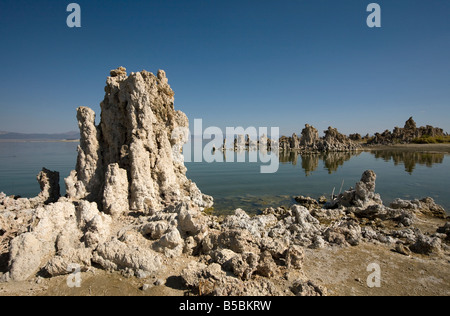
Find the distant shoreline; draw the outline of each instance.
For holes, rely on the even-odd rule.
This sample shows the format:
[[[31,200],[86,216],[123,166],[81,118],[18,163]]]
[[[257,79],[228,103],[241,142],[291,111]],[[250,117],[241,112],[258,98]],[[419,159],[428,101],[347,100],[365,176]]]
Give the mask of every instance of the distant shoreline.
[[[432,152],[445,153],[450,153],[450,144],[397,144],[393,145],[363,145],[363,150],[366,151],[392,150],[407,151],[412,151],[432,153]]]
[[[73,143],[81,141],[79,139],[73,140],[48,140],[30,139],[0,139],[0,143],[41,143],[45,142],[47,143],[62,142]]]
[[[404,144],[382,145],[370,145],[362,144],[362,151],[375,151],[386,150],[393,151],[391,150],[406,151],[412,151],[432,153],[432,152],[445,153],[450,153],[450,144]],[[68,140],[63,139],[61,140],[29,139],[0,139],[0,143],[61,143],[59,142],[68,143],[77,143],[81,140],[78,139]]]

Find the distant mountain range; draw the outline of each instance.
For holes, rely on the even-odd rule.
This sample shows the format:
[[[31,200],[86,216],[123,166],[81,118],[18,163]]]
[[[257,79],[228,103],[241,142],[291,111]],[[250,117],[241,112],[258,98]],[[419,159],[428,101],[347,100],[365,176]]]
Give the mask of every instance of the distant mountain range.
[[[3,131],[0,131],[0,140],[76,140],[80,138],[79,132],[73,131],[65,133],[45,134],[40,134],[36,133],[36,134],[15,133]]]

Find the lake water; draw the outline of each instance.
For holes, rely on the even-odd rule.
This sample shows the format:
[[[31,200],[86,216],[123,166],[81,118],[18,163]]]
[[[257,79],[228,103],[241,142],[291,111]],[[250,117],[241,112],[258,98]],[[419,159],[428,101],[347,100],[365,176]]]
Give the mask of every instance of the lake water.
[[[185,162],[188,169],[187,176],[195,182],[203,193],[213,196],[215,201],[215,211],[222,214],[229,213],[239,207],[252,214],[270,206],[274,207],[282,205],[289,206],[294,202],[293,197],[299,195],[310,196],[316,198],[322,195],[329,197],[333,191],[337,194],[343,187],[343,191],[356,184],[365,170],[372,169],[377,173],[377,192],[381,194],[383,201],[388,204],[397,197],[405,199],[422,198],[428,196],[432,197],[448,211],[450,210],[450,155],[442,153],[422,153],[402,151],[380,151],[376,152],[361,152],[356,154],[344,153],[334,153],[319,155],[280,154],[278,158],[280,163],[278,172],[271,174],[260,174],[261,163],[239,162],[207,163]],[[64,194],[64,180],[75,167],[78,143],[50,142],[0,142],[0,192],[28,197],[36,196],[40,192],[36,176],[43,167],[60,172],[62,193]],[[248,151],[238,154],[228,150],[227,156],[234,155],[237,162],[239,157],[248,162]],[[223,155],[217,151],[216,155]]]

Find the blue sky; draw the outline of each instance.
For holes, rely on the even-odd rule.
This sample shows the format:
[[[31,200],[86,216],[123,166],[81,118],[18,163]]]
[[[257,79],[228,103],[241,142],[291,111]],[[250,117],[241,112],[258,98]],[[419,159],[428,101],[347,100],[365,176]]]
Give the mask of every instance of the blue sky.
[[[373,1],[353,0],[226,0],[102,1],[98,0],[76,1],[81,7],[81,28],[68,29],[66,7],[71,1],[45,1],[1,0],[0,5],[0,37],[1,41],[0,130],[31,133],[46,133],[63,132],[77,129],[75,108],[79,106],[88,106],[100,113],[99,103],[103,100],[105,81],[110,69],[123,65],[130,73],[144,69],[156,73],[158,69],[164,69],[175,92],[175,107],[186,113],[191,121],[202,117],[204,126],[280,126],[282,134],[299,133],[306,122],[324,131],[330,124],[345,133],[372,133],[400,126],[412,115],[419,125],[429,124],[441,127],[450,133],[450,0],[400,0],[376,1],[382,8],[382,28],[368,29],[366,6]]]

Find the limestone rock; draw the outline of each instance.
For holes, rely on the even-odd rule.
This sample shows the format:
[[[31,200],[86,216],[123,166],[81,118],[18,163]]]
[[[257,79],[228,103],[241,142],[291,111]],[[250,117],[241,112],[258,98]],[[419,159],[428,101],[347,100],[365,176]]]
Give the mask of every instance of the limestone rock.
[[[448,222],[443,226],[438,228],[437,232],[442,234],[446,234],[447,237],[446,238],[447,241],[450,241],[450,222]]]
[[[410,246],[410,248],[413,252],[421,254],[430,255],[433,253],[440,253],[442,250],[441,246],[442,244],[440,239],[436,237],[432,237],[423,235],[424,234],[419,234],[414,244]]]
[[[126,68],[122,67],[118,67],[117,69],[114,69],[110,71],[110,76],[113,77],[121,76],[125,76],[127,75]]]
[[[181,232],[191,236],[196,235],[207,230],[207,219],[205,215],[200,211],[199,207],[194,207],[188,206],[190,205],[186,203],[182,203],[177,206],[176,211],[178,214],[178,226]]]
[[[78,154],[76,170],[76,174],[71,174],[70,179],[66,181],[66,185],[70,185],[67,190],[69,198],[78,199],[86,198],[91,201],[100,202],[100,199],[103,180],[103,175],[102,154],[100,146],[100,133],[95,124],[95,112],[89,108],[80,106],[77,110],[77,118],[80,131],[80,144],[78,147]],[[72,196],[73,193],[81,195]]]
[[[344,246],[348,244],[352,246],[357,246],[361,242],[362,236],[362,231],[360,226],[356,222],[350,221],[345,221],[332,226],[325,231],[324,235],[325,239],[331,244],[344,245]]]
[[[42,243],[34,233],[26,233],[17,237],[11,242],[10,251],[9,274],[9,278],[14,281],[24,281],[37,272],[40,268],[43,255],[42,252]]]
[[[38,174],[37,178],[40,185],[41,193],[36,197],[41,200],[47,204],[56,202],[60,198],[59,173],[55,171],[51,171],[45,168],[43,168],[41,172]]]
[[[445,210],[442,206],[436,204],[433,198],[429,197],[422,199],[418,202],[420,202],[420,206],[419,207],[421,212],[424,214],[444,219],[448,216]]]
[[[369,139],[368,144],[381,144],[386,145],[399,143],[404,144],[410,143],[417,139],[429,137],[441,137],[445,136],[444,130],[440,128],[428,125],[424,127],[417,127],[416,123],[411,116],[405,123],[404,128],[395,127],[392,132],[387,130],[382,133],[375,133],[373,138]]]
[[[246,252],[235,256],[225,263],[223,266],[226,269],[233,272],[233,274],[242,280],[249,280],[254,272],[257,270],[259,262],[259,257],[257,254],[250,252]]]
[[[296,228],[299,234],[305,237],[311,238],[318,232],[320,231],[320,224],[318,220],[312,216],[308,210],[304,206],[294,205],[291,209],[295,218],[297,226]]]
[[[105,185],[103,193],[103,211],[110,214],[114,217],[118,217],[129,209],[128,194],[128,182],[127,173],[125,169],[121,169],[117,163],[108,165],[105,177]]]
[[[150,274],[154,274],[162,268],[162,259],[157,253],[149,249],[142,248],[136,245],[129,245],[118,240],[114,239],[99,246],[93,256],[93,261],[99,264],[104,268],[108,270],[123,270],[130,273],[137,274],[141,272]]]
[[[260,258],[256,272],[258,274],[265,277],[270,278],[275,276],[280,273],[279,269],[270,252],[266,250],[262,254],[261,252]]]
[[[294,197],[294,198],[296,202],[310,210],[317,208],[319,208],[319,204],[318,201],[312,198],[309,197],[299,196]]]
[[[420,203],[418,200],[412,201],[405,200],[397,198],[390,204],[390,207],[393,209],[406,209],[410,210],[415,211],[419,210],[420,204]]]
[[[345,192],[338,197],[334,204],[341,205],[346,207],[355,206],[359,208],[364,209],[370,206],[375,205],[382,205],[382,201],[380,195],[375,193],[376,181],[376,174],[372,170],[368,170],[363,173],[360,181],[356,184],[355,189],[351,189]]]
[[[302,130],[301,137],[300,145],[304,147],[308,147],[313,148],[319,141],[319,135],[318,130],[308,124],[306,124],[304,129]]]
[[[147,236],[153,240],[157,240],[161,238],[167,231],[169,227],[169,226],[168,222],[164,220],[159,220],[161,221],[153,221],[146,224],[142,225],[140,229],[141,233],[145,236]]]
[[[159,252],[165,253],[168,256],[181,255],[184,245],[184,241],[181,237],[179,230],[175,227],[171,227],[160,239],[155,245],[154,248]]]
[[[406,256],[410,256],[411,254],[411,252],[408,247],[404,245],[405,244],[398,242],[395,247],[395,251],[400,254],[402,254]]]
[[[305,256],[303,248],[295,245],[290,247],[287,251],[286,256],[286,264],[287,268],[301,269],[303,265],[304,258]]]
[[[72,204],[66,203],[55,203],[37,209],[34,215],[38,223],[32,231],[20,235],[11,241],[10,249],[9,272],[10,279],[14,281],[21,281],[25,280],[34,274],[44,263],[45,258],[52,256],[55,252],[55,246],[58,236],[64,231],[69,231],[73,226],[66,224],[72,220],[75,222],[75,208]]]
[[[67,273],[67,265],[71,263],[78,263],[85,267],[90,267],[90,254],[97,245],[106,241],[110,234],[111,217],[99,212],[95,203],[90,203],[86,201],[81,201],[77,206],[70,202],[59,202],[42,206],[30,211],[33,220],[25,223],[27,232],[20,234],[11,241],[9,252],[9,278],[13,281],[23,281],[34,275],[40,268],[44,268],[51,275],[59,275]],[[24,220],[28,216],[24,214]]]
[[[215,263],[217,263],[221,265],[221,266],[225,264],[225,263],[229,261],[237,255],[238,254],[233,251],[225,248],[226,249],[217,249],[210,252],[211,260]]]
[[[182,159],[173,156],[175,152],[177,156],[182,145],[186,141],[179,132],[188,129],[188,120],[185,114],[174,109],[174,94],[169,85],[165,72],[160,70],[156,76],[146,71],[131,73],[128,77],[124,67],[111,71],[111,76],[107,78],[105,98],[101,104],[101,120],[99,125],[95,126],[95,113],[90,109],[83,107],[79,108],[77,117],[79,122],[81,137],[76,171],[72,173],[66,180],[68,196],[73,199],[84,199],[105,206],[108,212],[121,213],[125,211],[125,171],[128,179],[127,197],[129,210],[155,211],[175,202],[185,200],[200,207],[208,207],[212,205],[212,198],[205,196],[185,176],[186,170]],[[119,196],[114,194],[120,192]]]
[[[91,249],[87,248],[83,248],[75,249],[66,249],[58,255],[54,257],[48,262],[44,268],[47,273],[52,277],[62,275],[68,274],[72,272],[69,268],[73,265],[79,265],[81,271],[86,271],[91,265],[92,253]]]
[[[296,280],[298,281],[295,281],[291,288],[291,290],[295,295],[300,296],[327,296],[327,290],[323,286],[317,285],[314,282],[310,281]]]
[[[267,234],[267,229],[273,226],[278,222],[275,216],[271,214],[258,216],[252,218],[246,213],[241,209],[236,209],[234,215],[227,216],[222,223],[222,227],[235,230],[240,230],[242,229],[251,234],[256,238],[260,238]]]
[[[193,290],[195,294],[201,295],[230,296],[254,296],[258,295],[269,296],[280,296],[284,293],[278,289],[271,281],[265,278],[258,278],[244,281],[236,277],[228,276],[219,264],[215,263],[208,266],[197,262],[193,262],[182,272],[181,277],[186,286],[187,286]]]
[[[306,124],[304,129],[302,130],[301,137],[299,137],[295,134],[290,137],[282,136],[279,140],[279,147],[282,151],[295,150],[300,150],[303,152],[342,152],[358,150],[361,146],[346,136],[338,132],[337,129],[330,127],[325,132],[324,130],[325,135],[322,139],[319,136],[318,130],[312,126]]]

